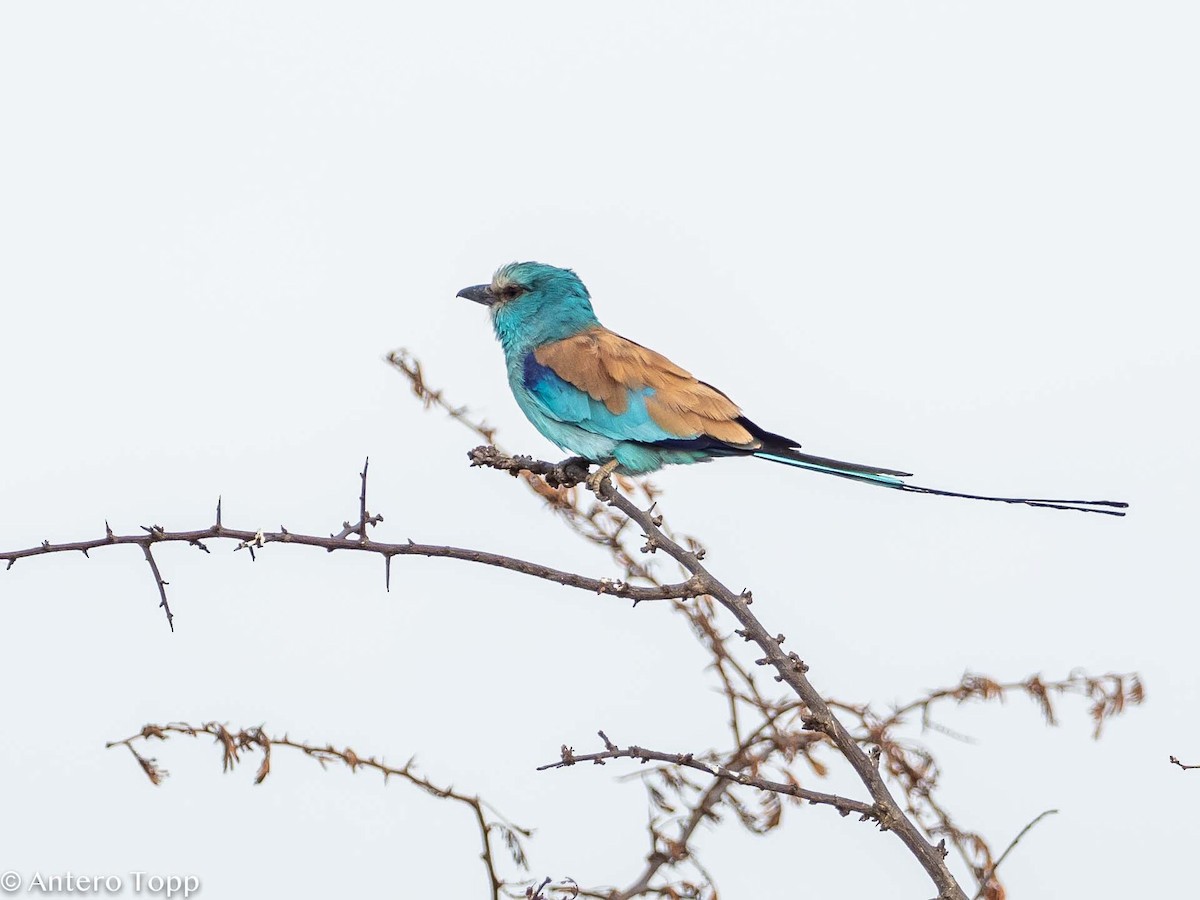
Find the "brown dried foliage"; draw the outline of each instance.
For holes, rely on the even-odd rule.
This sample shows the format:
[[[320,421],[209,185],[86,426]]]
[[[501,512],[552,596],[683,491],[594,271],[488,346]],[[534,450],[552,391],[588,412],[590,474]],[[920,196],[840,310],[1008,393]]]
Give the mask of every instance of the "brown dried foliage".
[[[534,896],[525,893],[529,879],[505,879],[498,874],[494,852],[495,835],[500,838],[513,864],[520,869],[529,870],[523,842],[532,835],[531,830],[517,826],[480,798],[437,785],[416,772],[412,758],[401,767],[391,766],[373,756],[362,757],[349,747],[339,749],[330,744],[322,746],[293,740],[287,736],[271,737],[260,726],[231,731],[222,723],[214,722],[192,725],[180,721],[163,725],[148,724],[139,732],[124,739],[107,743],[105,747],[126,746],[153,784],[159,785],[168,774],[154,758],[141,755],[135,745],[153,740],[165,741],[174,734],[196,737],[208,734],[221,749],[223,772],[234,771],[246,752],[259,752],[262,756],[253,782],[260,785],[270,774],[273,748],[282,747],[295,750],[315,760],[324,770],[331,763],[340,763],[354,772],[360,769],[373,770],[381,774],[386,784],[392,777],[402,780],[437,798],[453,801],[470,808],[477,823],[482,845],[481,857],[487,871],[493,899],[498,900],[502,893],[512,896]]]
[[[780,793],[798,802],[830,803],[842,813],[859,812],[865,804],[804,789],[805,780],[827,776],[836,755],[826,734],[809,728],[810,711],[793,697],[767,697],[760,688],[750,667],[741,662],[734,648],[744,642],[718,622],[719,605],[709,596],[669,600],[710,655],[710,666],[727,701],[730,748],[701,754],[668,754],[637,747],[619,749],[602,734],[604,752],[580,755],[564,746],[562,759],[551,767],[623,757],[667,762],[636,775],[645,782],[650,808],[650,849],[642,873],[623,889],[592,889],[583,895],[618,900],[652,894],[715,898],[717,888],[698,862],[690,842],[701,822],[719,823],[727,813],[748,830],[761,834],[777,828],[784,819]],[[948,840],[974,874],[980,897],[1002,900],[1005,891],[995,872],[1001,860],[1045,813],[1035,819],[998,857],[980,834],[957,825],[935,796],[941,773],[931,749],[901,733],[915,713],[923,731],[946,731],[931,719],[931,710],[940,702],[1001,701],[1013,693],[1023,693],[1038,704],[1048,724],[1058,724],[1055,698],[1070,694],[1088,699],[1097,739],[1106,721],[1145,698],[1140,676],[1112,673],[1094,677],[1078,670],[1059,680],[1047,681],[1037,674],[1021,681],[1003,682],[968,672],[956,685],[928,692],[880,717],[867,704],[829,703],[850,720],[857,740],[878,752],[882,769],[899,790],[906,811],[930,839]],[[664,584],[655,568],[654,541],[629,528],[630,521],[579,488],[551,488],[525,468],[512,469],[578,533],[609,550],[631,583]],[[419,364],[403,349],[388,356],[426,405],[437,406],[494,446],[495,430],[473,420],[465,407],[453,407],[426,386]],[[640,492],[652,508],[660,493],[647,479],[636,485],[618,477],[618,486],[625,494]],[[694,537],[673,535],[656,516],[653,523],[702,559],[705,550]],[[696,782],[684,773],[695,768],[723,773],[713,782]],[[755,803],[753,792],[773,791]],[[833,798],[825,801],[802,796],[806,793]]]
[[[623,887],[581,888],[569,879],[559,882],[498,875],[492,850],[492,834],[501,838],[515,867],[528,868],[522,839],[530,835],[479,800],[432,784],[407,766],[396,768],[345,750],[268,737],[260,727],[231,731],[219,723],[151,725],[117,744],[127,747],[149,779],[158,785],[168,773],[134,748],[137,741],[164,740],[171,734],[210,735],[221,749],[225,771],[233,769],[247,751],[262,753],[255,783],[268,777],[273,747],[293,748],[326,765],[333,762],[401,778],[431,794],[471,806],[479,826],[492,894],[540,899],[582,896],[615,900],[650,895],[677,898],[717,898],[715,883],[697,856],[693,838],[700,825],[730,818],[755,834],[768,833],[783,824],[785,805],[824,805],[887,830],[910,830],[905,842],[938,883],[941,897],[965,897],[940,860],[948,841],[969,868],[977,884],[976,899],[1002,900],[1005,892],[996,871],[1012,849],[1051,810],[1038,816],[998,855],[979,833],[958,825],[936,797],[942,774],[931,748],[910,732],[954,734],[933,721],[932,710],[940,704],[1002,701],[1016,693],[1032,698],[1049,725],[1058,723],[1057,699],[1073,695],[1087,699],[1097,739],[1106,721],[1144,700],[1138,675],[1073,673],[1056,681],[1036,676],[1006,683],[968,672],[953,686],[932,691],[881,714],[868,705],[825,700],[803,678],[808,667],[793,653],[782,653],[783,635],[769,636],[749,613],[750,593],[734,594],[699,565],[705,550],[693,537],[673,534],[653,512],[659,493],[651,482],[616,478],[619,493],[605,483],[598,496],[577,486],[587,468],[577,460],[551,465],[486,447],[471,452],[473,464],[508,470],[578,535],[604,548],[623,573],[619,579],[594,579],[480,551],[406,543],[385,545],[367,535],[383,518],[367,512],[367,467],[363,468],[358,520],[329,537],[225,528],[218,503],[216,524],[196,531],[170,532],[158,525],[144,527],[141,535],[118,536],[107,527],[104,539],[0,552],[9,564],[30,556],[136,543],[148,561],[168,622],[173,622],[163,579],[150,549],[158,542],[185,542],[208,553],[207,539],[233,539],[251,554],[275,542],[383,555],[388,575],[393,556],[442,556],[505,568],[601,594],[668,602],[704,647],[727,710],[729,739],[724,749],[681,753],[617,746],[601,732],[604,750],[583,755],[566,746],[552,768],[622,758],[657,764],[638,773],[649,796],[648,851],[640,873]],[[496,431],[428,386],[420,362],[402,349],[387,356],[427,409],[439,409],[493,445]],[[868,801],[814,791],[810,784],[848,761],[872,793]],[[782,695],[758,684],[754,668],[770,664],[793,691]],[[657,550],[662,549],[685,569],[686,580],[672,585],[659,574]],[[768,656],[746,661],[743,646],[752,639]],[[731,630],[722,621],[728,610],[737,613],[744,628]],[[650,505],[649,512],[633,505],[630,496]]]

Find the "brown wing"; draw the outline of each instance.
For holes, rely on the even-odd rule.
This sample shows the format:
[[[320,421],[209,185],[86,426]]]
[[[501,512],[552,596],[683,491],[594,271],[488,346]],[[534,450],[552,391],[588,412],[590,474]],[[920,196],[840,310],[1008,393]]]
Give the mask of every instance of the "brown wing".
[[[683,439],[706,435],[728,443],[753,448],[759,443],[737,420],[742,412],[726,395],[697,379],[662,355],[600,327],[596,327],[569,338],[539,347],[533,352],[537,362],[552,369],[558,376],[605,405],[612,414],[620,414],[628,408],[629,392],[651,387],[654,391],[645,401],[649,416],[662,429]]]

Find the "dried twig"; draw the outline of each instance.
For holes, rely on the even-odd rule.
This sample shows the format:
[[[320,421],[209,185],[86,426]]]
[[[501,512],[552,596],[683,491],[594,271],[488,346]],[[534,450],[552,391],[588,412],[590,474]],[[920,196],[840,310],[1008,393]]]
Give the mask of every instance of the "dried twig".
[[[500,834],[515,864],[522,869],[529,868],[521,840],[531,837],[532,831],[513,823],[480,798],[437,785],[414,771],[412,759],[402,767],[390,766],[372,756],[363,758],[350,748],[338,749],[330,745],[322,746],[293,740],[288,737],[269,737],[261,726],[231,731],[222,723],[210,722],[195,726],[180,721],[163,725],[147,724],[141,731],[124,739],[107,743],[105,747],[124,746],[130,751],[153,784],[158,785],[168,774],[155,760],[138,753],[134,743],[155,739],[165,741],[172,733],[190,736],[210,735],[223,750],[223,771],[231,771],[241,760],[242,752],[258,749],[263,755],[255,779],[256,784],[262,783],[269,774],[272,749],[279,746],[294,749],[317,761],[324,768],[331,762],[340,762],[355,772],[360,768],[378,771],[386,782],[393,777],[401,779],[435,797],[454,801],[470,808],[478,826],[482,845],[482,859],[486,868],[493,900],[499,900],[502,890],[513,883],[500,878],[496,868],[492,838],[493,831]]]
[[[902,721],[911,712],[920,712],[922,728],[937,727],[930,719],[930,710],[938,701],[953,700],[960,704],[972,700],[1003,700],[1009,693],[1022,692],[1037,703],[1048,725],[1058,725],[1057,714],[1052,699],[1054,695],[1073,694],[1086,697],[1092,701],[1090,712],[1094,724],[1093,737],[1099,738],[1105,720],[1124,711],[1127,704],[1140,705],[1144,699],[1144,688],[1137,674],[1108,673],[1100,676],[1091,676],[1080,670],[1074,670],[1067,678],[1047,682],[1038,674],[1019,681],[999,682],[979,674],[966,672],[957,686],[932,691],[917,699],[895,708],[889,716],[878,720],[879,727],[887,728]]]
[[[584,762],[603,764],[605,760],[626,758],[635,759],[644,763],[653,760],[698,770],[712,776],[761,790],[790,796],[817,805],[829,805],[844,816],[854,812],[863,821],[879,821],[879,812],[874,806],[836,795],[806,789],[793,782],[778,782],[729,768],[717,761],[706,760],[691,753],[667,753],[634,746],[620,748],[610,743],[603,732],[599,732],[607,747],[604,751],[586,754],[576,754],[572,748],[563,746],[560,761],[539,766],[538,771],[568,767]]]
[[[708,652],[727,705],[734,749],[697,756],[607,745],[604,753],[576,756],[568,749],[558,765],[623,757],[663,763],[643,773],[651,807],[649,855],[642,873],[624,890],[579,889],[573,882],[529,884],[525,897],[565,893],[619,900],[649,894],[687,898],[715,892],[711,878],[689,848],[691,836],[702,821],[717,820],[722,810],[732,810],[744,826],[758,833],[779,826],[781,794],[863,814],[898,833],[937,884],[940,898],[964,896],[943,863],[947,838],[965,859],[988,900],[1002,895],[995,869],[1033,822],[995,862],[983,837],[960,828],[934,796],[940,773],[930,751],[897,736],[909,716],[919,712],[921,727],[953,734],[933,721],[930,710],[940,701],[994,700],[1020,690],[1038,703],[1048,723],[1055,724],[1054,694],[1078,694],[1091,700],[1096,737],[1105,721],[1145,696],[1138,676],[1110,674],[1094,677],[1076,671],[1058,683],[1035,676],[1019,682],[999,682],[969,673],[955,686],[934,691],[879,716],[869,706],[822,700],[806,679],[807,666],[794,654],[782,653],[783,635],[770,636],[749,612],[750,592],[735,594],[699,565],[705,551],[695,539],[671,533],[654,509],[658,493],[651,483],[619,478],[601,488],[599,500],[579,486],[588,471],[587,461],[575,459],[556,464],[507,455],[493,446],[471,451],[472,464],[501,469],[517,477],[576,533],[605,548],[623,572],[619,579],[592,579],[513,558],[453,547],[375,543],[367,535],[384,517],[368,513],[366,462],[362,468],[358,521],[327,537],[224,527],[219,500],[215,525],[195,531],[169,532],[159,526],[143,527],[144,534],[117,536],[106,526],[104,539],[0,552],[10,567],[22,557],[124,544],[140,545],[154,575],[162,606],[174,630],[165,585],[151,549],[154,543],[186,542],[207,553],[206,540],[231,539],[252,555],[270,543],[294,543],[322,548],[376,553],[384,557],[386,585],[394,555],[442,556],[500,567],[582,589],[634,600],[665,600],[683,616]],[[802,789],[791,767],[803,760],[819,778],[828,771],[815,752],[834,746],[849,762],[871,794],[872,803]],[[419,362],[402,350],[387,358],[406,377],[427,408],[438,408],[491,443],[495,431],[427,386]],[[752,642],[765,654],[756,664],[769,667],[792,694],[774,699],[757,685],[754,667],[737,659],[742,640]],[[231,766],[238,750],[252,745],[264,751],[260,780],[269,770],[271,741],[250,729],[234,735],[215,725]],[[685,569],[685,580],[671,585],[658,576],[654,562],[659,549]],[[167,773],[134,750],[133,737],[123,742],[155,783]],[[700,881],[665,881],[664,872],[686,863],[699,873]],[[742,627],[731,634],[720,623],[722,609],[733,613]],[[689,769],[716,776],[705,789],[687,779]],[[759,808],[749,809],[742,790],[761,790]],[[849,730],[834,717],[834,710],[850,724]],[[669,837],[663,823],[678,824]],[[352,764],[330,748],[318,748]]]
[[[1038,674],[1019,681],[1000,682],[978,673],[965,673],[957,685],[926,692],[923,696],[895,707],[888,715],[878,715],[867,705],[830,700],[830,705],[857,722],[855,736],[866,745],[873,746],[880,755],[882,769],[898,784],[904,796],[906,810],[929,836],[946,838],[971,869],[981,889],[991,884],[998,890],[993,853],[983,836],[959,826],[935,796],[942,774],[929,750],[902,738],[896,733],[912,713],[920,713],[921,728],[947,731],[932,721],[932,709],[942,702],[1002,702],[1011,694],[1023,694],[1036,702],[1048,724],[1057,724],[1057,711],[1052,698],[1059,695],[1078,695],[1092,700],[1091,710],[1096,738],[1105,720],[1144,700],[1144,689],[1138,675],[1110,673],[1094,677],[1077,670],[1060,680],[1047,680]]]
[[[929,750],[898,740],[891,734],[904,723],[906,714],[920,708],[923,728],[955,735],[929,718],[930,706],[942,699],[1002,699],[1008,691],[1020,689],[1038,702],[1051,725],[1055,720],[1050,695],[1074,693],[1092,698],[1096,737],[1105,719],[1124,710],[1124,700],[1139,704],[1144,694],[1138,676],[1110,674],[1093,678],[1082,673],[1074,673],[1060,682],[1043,682],[1037,675],[1021,682],[997,683],[986,677],[967,674],[957,686],[936,691],[895,710],[887,719],[875,716],[868,706],[829,702],[858,722],[856,738],[886,760],[882,770],[902,790],[906,809],[930,837],[949,837],[984,888],[999,890],[991,852],[982,836],[959,828],[932,795],[939,774]],[[815,733],[803,730],[808,711],[801,699],[770,700],[760,692],[752,672],[737,661],[729,646],[731,635],[716,625],[717,605],[705,595],[691,602],[670,601],[672,608],[686,617],[710,655],[729,708],[735,748],[718,757],[729,770],[775,766],[787,780],[796,780],[790,769],[793,759],[801,758],[821,777],[827,769],[811,752],[822,744],[811,740]],[[644,871],[623,891],[602,891],[585,895],[621,900],[649,893],[680,892],[654,880],[660,871],[685,859],[697,867],[711,888],[711,881],[687,848],[692,834],[701,821],[717,818],[720,806],[730,807],[746,827],[758,832],[778,825],[778,817],[769,811],[759,818],[748,813],[734,794],[735,782],[718,778],[703,792],[677,774],[678,766],[666,765],[645,775],[651,803],[680,824],[670,839],[651,820],[651,848]],[[637,556],[657,549],[651,540],[639,549],[627,519],[603,503],[588,504],[581,488],[553,487],[523,467],[522,459],[506,470],[518,476],[580,535],[606,547],[631,579],[662,585],[652,568]],[[439,404],[475,434],[494,444],[494,430],[474,421],[465,407],[453,407],[443,401],[441,392],[430,392],[419,366],[406,351],[399,351],[388,359],[409,379],[415,394],[431,406]],[[617,477],[622,492],[640,489],[651,506],[659,494],[644,478],[638,483]],[[702,558],[703,550],[694,539],[674,537],[657,515],[653,520],[667,535]],[[687,808],[681,819],[675,800],[669,806],[661,790],[671,790]],[[759,723],[742,739],[746,718]]]
[[[914,856],[936,886],[940,900],[966,900],[966,895],[945,863],[945,850],[929,843],[895,798],[875,764],[834,714],[824,699],[807,678],[808,666],[794,653],[782,651],[780,640],[768,632],[749,608],[752,601],[749,591],[735,592],[708,572],[696,553],[681,546],[664,533],[652,512],[640,509],[605,480],[599,486],[598,494],[639,525],[645,538],[647,552],[661,549],[698,579],[703,593],[711,595],[739,621],[744,639],[754,642],[765,654],[757,663],[775,668],[777,679],[792,689],[808,708],[807,727],[827,735],[850,765],[871,796],[880,828],[895,833]],[[477,447],[470,455],[472,464],[509,471],[521,469],[558,478],[562,469],[548,462],[503,456],[492,447]]]
[[[1003,896],[999,889],[999,884],[995,877],[995,872],[1025,836],[1038,824],[1048,816],[1058,814],[1058,809],[1049,809],[1042,812],[1027,824],[1014,838],[981,879],[982,884],[972,900],[983,900],[990,889],[993,895]]]

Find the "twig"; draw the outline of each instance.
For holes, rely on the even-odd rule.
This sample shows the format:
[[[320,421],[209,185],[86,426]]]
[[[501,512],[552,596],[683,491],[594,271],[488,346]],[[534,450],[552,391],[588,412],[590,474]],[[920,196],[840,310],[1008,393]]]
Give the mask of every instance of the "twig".
[[[1170,763],[1171,763],[1186,771],[1200,768],[1200,764],[1185,764],[1172,754],[1169,758]]]
[[[385,357],[386,361],[402,373],[408,380],[415,396],[422,401],[426,409],[438,408],[473,431],[490,444],[495,443],[495,430],[482,421],[478,422],[471,419],[465,407],[455,407],[445,400],[442,391],[430,388],[425,382],[423,368],[419,360],[403,347],[391,352]]]
[[[264,754],[254,783],[262,783],[270,772],[270,755],[273,747],[287,747],[297,750],[314,759],[324,768],[328,762],[339,761],[355,772],[360,768],[377,770],[386,781],[392,777],[400,778],[436,797],[455,801],[471,808],[478,827],[483,848],[481,856],[486,868],[493,900],[500,900],[502,889],[508,885],[497,873],[490,834],[495,829],[501,832],[516,864],[525,870],[529,867],[519,839],[531,837],[532,831],[514,824],[477,796],[466,795],[451,788],[439,786],[413,771],[411,760],[401,768],[390,766],[373,757],[362,758],[349,747],[339,750],[330,745],[321,746],[293,740],[287,737],[269,737],[260,726],[232,732],[221,723],[209,722],[195,727],[181,721],[162,725],[148,724],[139,732],[124,739],[106,743],[106,748],[124,746],[131,752],[153,784],[158,785],[168,773],[157,766],[156,761],[138,754],[133,743],[150,739],[167,740],[170,734],[181,734],[196,737],[203,734],[211,735],[223,749],[223,769],[230,772],[239,761],[242,751],[258,749]]]
[[[917,699],[895,708],[889,716],[879,721],[880,727],[887,728],[902,721],[905,715],[920,710],[922,727],[935,727],[929,718],[931,707],[939,701],[949,699],[961,703],[971,700],[1003,700],[1006,694],[1021,691],[1038,704],[1048,724],[1057,725],[1057,718],[1051,694],[1075,694],[1092,699],[1091,715],[1094,723],[1093,737],[1099,737],[1105,720],[1123,711],[1127,703],[1137,705],[1143,703],[1145,691],[1139,675],[1110,673],[1094,677],[1076,669],[1063,679],[1047,681],[1037,674],[1020,681],[999,682],[978,673],[965,672],[958,685],[932,691]]]
[[[166,591],[167,582],[165,582],[150,548],[151,542],[162,533],[156,525],[153,530],[147,529],[150,536],[145,542],[141,544],[145,558],[151,570],[161,599],[159,606],[164,610],[168,623],[170,631],[173,632],[173,615],[168,602]],[[115,538],[110,539],[106,538],[105,543],[117,542]],[[189,543],[199,543],[199,541],[192,541]],[[13,560],[10,559],[10,567]],[[112,537],[110,532],[108,537]]]
[[[376,526],[384,520],[382,515],[370,515],[367,510],[367,473],[369,465],[369,457],[364,463],[364,468],[360,475],[362,487],[360,497],[360,516],[357,523],[343,522],[343,530],[336,535],[330,535],[341,540],[357,533],[361,542],[365,542],[369,540],[367,532],[368,527]]]
[[[1058,814],[1058,810],[1050,809],[1042,812],[1026,825],[1009,844],[1000,856],[981,879],[982,884],[972,900],[982,900],[993,878],[995,872],[1024,837],[1030,831],[1045,818],[1051,815]]]
[[[604,751],[587,754],[577,754],[570,748],[563,746],[560,761],[539,766],[538,771],[568,767],[583,762],[602,764],[605,760],[625,758],[636,759],[644,763],[653,760],[701,771],[716,778],[730,781],[764,791],[792,796],[816,805],[829,805],[844,816],[855,812],[863,820],[879,821],[879,812],[874,806],[836,795],[804,789],[797,784],[774,781],[731,769],[722,764],[703,760],[690,753],[667,753],[634,746],[623,749],[608,743]]]

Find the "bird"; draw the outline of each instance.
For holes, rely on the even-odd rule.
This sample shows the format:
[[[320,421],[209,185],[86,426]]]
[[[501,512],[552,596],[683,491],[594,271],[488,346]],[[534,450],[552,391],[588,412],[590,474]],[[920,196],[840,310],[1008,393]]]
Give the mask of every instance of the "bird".
[[[587,480],[594,491],[614,472],[633,476],[651,473],[666,465],[698,463],[725,457],[751,457],[905,492],[1123,516],[1127,502],[988,496],[931,488],[904,481],[913,474],[899,470],[839,460],[802,452],[797,441],[763,429],[745,415],[727,395],[655,351],[606,329],[596,317],[588,290],[573,270],[532,261],[507,263],[496,270],[490,282],[462,288],[457,296],[486,306],[505,359],[508,381],[518,406],[537,430],[554,444],[600,466]]]

